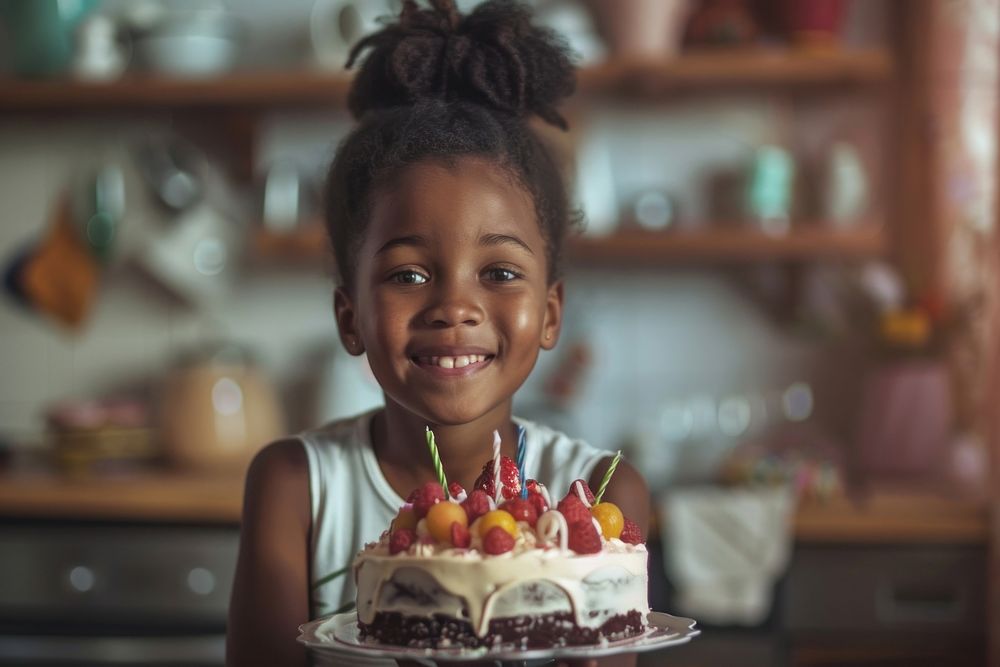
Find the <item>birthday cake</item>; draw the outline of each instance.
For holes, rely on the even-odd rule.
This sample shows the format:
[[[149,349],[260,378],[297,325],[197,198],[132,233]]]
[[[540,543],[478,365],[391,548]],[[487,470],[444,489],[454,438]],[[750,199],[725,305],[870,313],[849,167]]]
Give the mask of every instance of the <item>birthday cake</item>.
[[[599,644],[643,634],[649,609],[647,594],[647,552],[639,528],[611,503],[599,501],[608,476],[596,500],[584,480],[575,480],[564,497],[555,504],[544,485],[527,479],[510,458],[496,456],[483,470],[470,493],[455,484],[431,482],[414,491],[378,541],[367,545],[354,560],[359,631],[364,641],[420,648],[515,646],[522,649]]]

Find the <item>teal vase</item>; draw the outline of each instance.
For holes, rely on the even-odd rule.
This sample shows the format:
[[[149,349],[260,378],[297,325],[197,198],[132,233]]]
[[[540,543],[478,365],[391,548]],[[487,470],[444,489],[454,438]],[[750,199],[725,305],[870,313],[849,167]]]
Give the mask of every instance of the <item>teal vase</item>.
[[[10,61],[15,75],[25,77],[44,77],[57,76],[67,71],[71,63],[74,49],[74,32],[81,19],[95,6],[97,0],[0,0],[0,20],[5,26],[10,47]]]

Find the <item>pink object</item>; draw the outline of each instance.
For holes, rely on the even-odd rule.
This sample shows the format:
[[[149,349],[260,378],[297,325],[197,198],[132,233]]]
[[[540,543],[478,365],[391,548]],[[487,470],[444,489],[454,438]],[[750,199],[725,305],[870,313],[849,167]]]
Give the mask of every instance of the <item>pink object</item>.
[[[861,408],[858,435],[859,456],[863,471],[874,476],[925,476],[944,470],[953,422],[953,411],[949,372],[945,364],[934,361],[912,361],[885,366],[873,372],[866,380]]]
[[[796,40],[811,43],[818,41],[834,42],[839,35],[844,15],[844,0],[788,0],[786,7],[790,30]]]

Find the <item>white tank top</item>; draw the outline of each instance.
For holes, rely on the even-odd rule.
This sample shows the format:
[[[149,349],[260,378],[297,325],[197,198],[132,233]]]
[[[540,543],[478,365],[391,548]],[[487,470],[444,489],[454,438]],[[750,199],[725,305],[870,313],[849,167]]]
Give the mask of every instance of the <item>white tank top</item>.
[[[312,525],[311,548],[311,617],[316,617],[353,610],[356,590],[350,566],[355,556],[366,544],[377,540],[405,502],[392,488],[383,476],[371,444],[371,421],[379,409],[299,434],[308,458]],[[525,428],[525,475],[546,484],[555,500],[561,498],[575,479],[588,479],[598,461],[609,456],[607,452],[548,428],[519,418],[513,420]],[[484,461],[489,455],[484,445]]]

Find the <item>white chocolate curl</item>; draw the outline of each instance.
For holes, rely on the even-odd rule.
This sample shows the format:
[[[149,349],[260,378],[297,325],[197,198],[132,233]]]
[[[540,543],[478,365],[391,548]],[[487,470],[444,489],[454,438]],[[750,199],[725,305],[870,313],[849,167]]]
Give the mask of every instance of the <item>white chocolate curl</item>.
[[[572,487],[577,494],[581,501],[588,510],[591,506],[591,503],[588,501],[585,490],[583,486],[583,481],[578,480],[573,483]]]
[[[564,516],[557,510],[548,510],[539,517],[536,525],[536,529],[540,540],[543,544],[555,544],[555,540],[558,535],[559,541],[559,548],[565,552],[568,548],[568,526]]]

